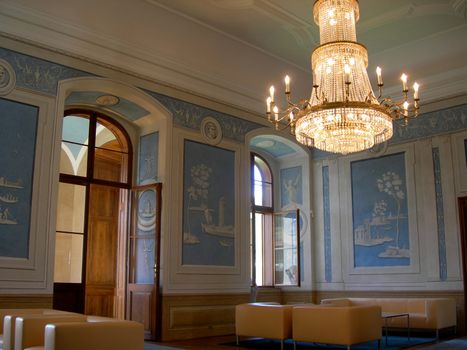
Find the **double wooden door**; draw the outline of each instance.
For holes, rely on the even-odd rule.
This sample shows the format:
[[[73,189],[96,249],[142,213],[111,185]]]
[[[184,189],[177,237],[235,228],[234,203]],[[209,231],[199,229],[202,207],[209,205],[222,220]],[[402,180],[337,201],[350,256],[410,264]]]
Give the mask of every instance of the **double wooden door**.
[[[87,186],[60,183],[61,195],[75,198],[74,202],[86,203],[79,206],[75,204],[64,217],[64,222],[85,220],[83,225],[76,225],[66,231],[57,232],[56,278],[65,265],[77,272],[61,271],[66,276],[75,277],[54,283],[54,308],[88,314],[134,320],[144,324],[146,339],[157,340],[160,336],[160,323],[161,313],[159,288],[160,278],[159,270],[161,215],[161,183],[133,188],[131,192],[131,206],[128,205],[128,190],[114,187],[92,184]],[[59,208],[58,214],[65,211]]]

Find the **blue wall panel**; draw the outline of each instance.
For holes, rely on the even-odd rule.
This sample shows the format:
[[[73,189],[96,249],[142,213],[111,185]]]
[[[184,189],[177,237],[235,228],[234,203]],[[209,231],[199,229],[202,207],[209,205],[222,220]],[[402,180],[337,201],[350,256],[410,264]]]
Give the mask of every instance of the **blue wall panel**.
[[[188,265],[235,266],[234,244],[235,232],[235,152],[225,149],[191,141],[185,139],[184,152],[183,219],[183,245],[182,264]]]
[[[0,257],[28,258],[28,249],[31,207],[32,190],[38,111],[37,107],[0,98],[0,148],[1,152],[0,161]]]
[[[410,264],[409,232],[405,160],[404,152],[377,158],[351,162],[352,205],[354,244],[354,267],[406,266]]]

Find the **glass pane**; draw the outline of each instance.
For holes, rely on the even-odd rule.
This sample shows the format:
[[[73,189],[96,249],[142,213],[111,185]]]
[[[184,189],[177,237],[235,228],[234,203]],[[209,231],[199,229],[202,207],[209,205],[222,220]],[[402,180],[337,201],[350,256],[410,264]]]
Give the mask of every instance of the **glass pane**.
[[[96,128],[96,147],[97,147],[114,150],[121,151],[121,147],[116,137],[111,130],[104,126],[104,125],[97,123]]]
[[[272,187],[270,183],[263,182],[257,181],[255,179],[254,187],[255,205],[260,206],[268,207],[272,207]]]
[[[268,177],[269,169],[265,163],[259,158],[255,156],[255,162],[258,163],[254,165],[254,202],[256,206],[272,207],[272,181]],[[262,165],[260,169],[260,165]]]
[[[59,183],[56,230],[59,231],[82,233],[84,232],[85,202],[86,198],[86,187],[79,185],[63,183]]]
[[[67,116],[63,119],[62,140],[64,141],[68,141],[81,144],[88,144],[89,135],[88,137],[89,129],[89,120],[87,116],[83,115],[72,115]]]
[[[258,286],[263,286],[263,245],[264,215],[256,212],[255,217],[255,262],[256,284]]]
[[[94,174],[94,178],[98,179],[111,181],[125,183],[128,181],[128,155],[124,153],[117,152],[103,149],[95,149]]]
[[[108,149],[117,151],[125,153],[128,153],[128,146],[126,140],[126,138],[120,129],[105,120],[99,118],[96,127],[96,139],[95,143],[96,147]]]
[[[81,283],[82,277],[83,247],[83,236],[79,234],[56,233],[55,256],[55,261],[54,282],[59,283]]]
[[[156,243],[156,226],[157,202],[156,191],[152,189],[148,189],[137,193],[136,223],[135,232],[136,236],[134,236],[132,244],[136,246],[132,249],[135,255],[133,259],[134,263],[134,282],[141,284],[150,284],[154,283],[154,271]]]
[[[275,214],[274,217],[274,254],[275,271],[274,280],[276,285],[297,285],[299,281],[298,266],[298,251],[297,247],[298,237],[297,211],[291,211]]]
[[[88,146],[84,145],[79,145],[72,143],[66,142],[62,142],[61,149],[60,172],[66,174],[81,176],[86,176],[87,172]]]

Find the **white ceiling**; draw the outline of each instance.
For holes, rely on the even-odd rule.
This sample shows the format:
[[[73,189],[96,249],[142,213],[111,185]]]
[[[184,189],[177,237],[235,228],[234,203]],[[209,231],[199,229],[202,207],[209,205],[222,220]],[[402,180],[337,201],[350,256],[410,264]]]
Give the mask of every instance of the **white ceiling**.
[[[281,85],[283,76],[287,73],[292,77],[293,96],[307,98],[311,87],[310,54],[319,43],[319,29],[312,20],[313,0],[82,0],[0,0],[0,30],[4,35],[17,37],[71,54],[100,62],[156,80],[161,83],[187,90],[252,111],[264,113],[264,99],[271,84]],[[360,0],[360,20],[357,25],[358,40],[369,48],[369,78],[374,81],[374,70],[378,64],[382,67],[388,93],[396,94],[400,90],[398,78],[403,70],[422,84],[422,100],[431,101],[467,93],[467,0]]]

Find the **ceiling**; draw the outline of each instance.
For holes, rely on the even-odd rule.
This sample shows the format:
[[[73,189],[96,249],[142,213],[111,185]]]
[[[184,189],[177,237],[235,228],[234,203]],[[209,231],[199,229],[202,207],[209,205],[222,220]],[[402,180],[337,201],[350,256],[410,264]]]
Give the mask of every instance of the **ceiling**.
[[[274,83],[280,91],[284,74],[289,74],[292,79],[292,95],[299,99],[308,97],[311,90],[310,54],[319,43],[319,31],[312,19],[313,0],[84,0],[77,1],[60,0],[0,0],[0,31],[6,36],[13,36],[76,56],[109,65],[121,70],[134,73],[162,84],[179,88],[256,113],[263,113],[268,87]],[[374,82],[376,65],[381,66],[388,93],[394,96],[400,90],[398,78],[403,71],[420,83],[422,102],[438,100],[467,93],[467,0],[360,0],[360,20],[357,25],[358,40],[369,49],[369,78]]]

